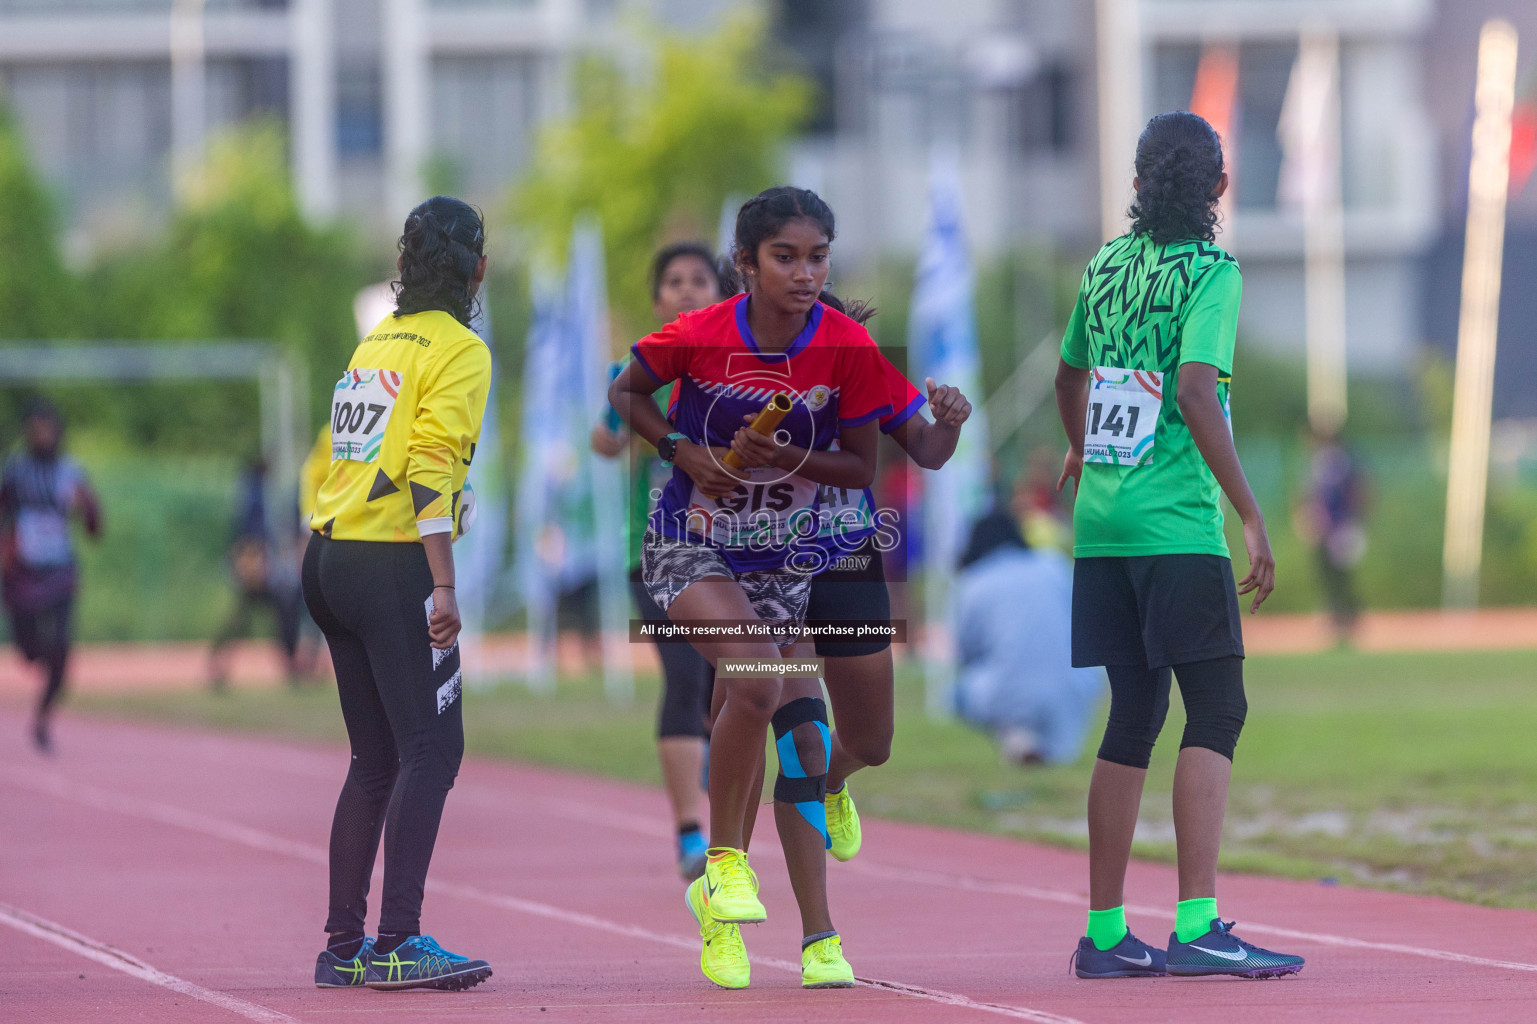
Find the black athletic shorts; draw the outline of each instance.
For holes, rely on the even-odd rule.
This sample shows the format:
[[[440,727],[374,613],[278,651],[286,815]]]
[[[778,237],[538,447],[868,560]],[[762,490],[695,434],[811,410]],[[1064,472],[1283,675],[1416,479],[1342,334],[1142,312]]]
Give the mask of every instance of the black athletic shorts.
[[[1230,559],[1210,554],[1168,554],[1124,557],[1083,557],[1075,560],[1072,602],[1072,663],[1074,667],[1134,665],[1155,669],[1229,656],[1244,656],[1239,605]]]
[[[807,620],[851,620],[889,622],[891,610],[881,554],[872,535],[851,552],[837,557],[830,568],[814,578],[806,614]],[[822,657],[853,657],[878,653],[891,647],[889,638],[853,641],[815,640],[815,653]]]

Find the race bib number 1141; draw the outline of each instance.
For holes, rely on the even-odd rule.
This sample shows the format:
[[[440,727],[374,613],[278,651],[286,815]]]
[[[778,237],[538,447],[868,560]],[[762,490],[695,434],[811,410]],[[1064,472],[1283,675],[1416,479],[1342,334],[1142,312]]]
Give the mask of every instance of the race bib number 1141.
[[[1162,404],[1163,374],[1159,372],[1096,367],[1093,374],[1085,427],[1084,462],[1106,464],[1133,468],[1152,463],[1156,428]]]
[[[347,371],[334,387],[331,416],[332,459],[372,463],[379,458],[383,437],[402,384],[402,375],[397,371],[385,369],[353,369]]]

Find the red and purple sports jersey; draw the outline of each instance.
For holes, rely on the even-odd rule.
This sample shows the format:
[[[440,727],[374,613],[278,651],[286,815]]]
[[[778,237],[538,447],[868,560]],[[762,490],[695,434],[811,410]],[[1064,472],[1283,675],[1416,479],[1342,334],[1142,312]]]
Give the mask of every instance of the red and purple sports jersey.
[[[820,526],[816,542],[824,555],[823,566],[830,569],[839,557],[852,551],[882,525],[878,520],[874,497],[869,487],[859,491],[823,486],[819,495]],[[894,364],[883,356],[881,360],[888,399],[893,411],[880,419],[880,431],[888,434],[917,414],[927,399]],[[884,524],[895,530],[895,521]]]
[[[704,309],[687,313],[632,346],[636,361],[660,383],[680,382],[671,416],[676,429],[697,444],[726,448],[746,416],[756,415],[778,391],[789,395],[794,405],[779,425],[781,443],[812,450],[831,449],[841,431],[893,414],[882,356],[867,332],[853,320],[819,303],[813,306],[806,327],[783,352],[760,351],[747,320],[748,296],[740,295]],[[733,569],[745,571],[786,565],[786,552],[816,537],[818,485],[795,474],[774,468],[753,469],[733,493],[716,497],[701,494],[683,470],[675,467],[650,522],[665,537],[720,547]]]
[[[894,411],[880,419],[880,428],[882,432],[888,434],[914,416],[926,402],[925,396],[896,366],[883,356],[882,360],[889,400]]]

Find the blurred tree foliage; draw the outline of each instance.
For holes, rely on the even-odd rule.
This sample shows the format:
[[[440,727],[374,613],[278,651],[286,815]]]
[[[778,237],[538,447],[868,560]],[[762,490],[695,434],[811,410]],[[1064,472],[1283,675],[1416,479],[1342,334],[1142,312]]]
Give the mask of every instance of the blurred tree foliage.
[[[58,229],[50,198],[29,165],[21,136],[10,116],[0,112],[0,236],[8,239],[8,251],[0,266],[0,337],[67,344],[76,339],[193,343],[214,339],[247,339],[280,342],[309,369],[310,401],[317,403],[355,344],[351,298],[371,274],[353,237],[340,227],[317,227],[304,220],[291,189],[282,127],[266,121],[245,125],[213,141],[207,157],[161,236],[100,255],[85,269],[72,273],[58,252]],[[249,382],[199,382],[134,385],[82,382],[43,388],[58,401],[73,424],[122,446],[246,455],[258,450],[257,389]],[[9,428],[27,396],[21,388],[0,391],[0,420]]]
[[[542,133],[530,175],[516,188],[510,204],[511,221],[531,240],[533,258],[563,263],[573,222],[587,210],[598,216],[604,232],[611,305],[619,338],[636,337],[650,328],[651,316],[647,277],[653,251],[660,243],[685,237],[714,241],[721,205],[730,194],[752,194],[775,182],[783,144],[810,109],[811,87],[806,80],[777,68],[760,43],[764,36],[760,19],[746,15],[733,18],[715,33],[658,39],[650,76],[639,84],[609,60],[592,57],[577,69],[574,111]]]
[[[11,113],[0,105],[0,237],[6,238],[6,253],[0,264],[0,338],[13,339],[53,338],[67,336],[75,330],[77,285],[63,263],[58,242],[58,226],[52,200],[30,165],[22,135]]]
[[[92,300],[84,307],[84,334],[95,338],[156,340],[259,339],[281,343],[309,369],[312,400],[337,375],[356,341],[351,309],[353,294],[371,278],[356,242],[342,227],[317,227],[304,219],[292,190],[280,125],[258,121],[216,139],[161,240],[105,256],[85,273],[85,287]],[[223,437],[222,450],[252,452],[257,445],[256,390],[248,384],[151,386],[121,410],[124,430],[139,443],[208,450],[211,437]]]

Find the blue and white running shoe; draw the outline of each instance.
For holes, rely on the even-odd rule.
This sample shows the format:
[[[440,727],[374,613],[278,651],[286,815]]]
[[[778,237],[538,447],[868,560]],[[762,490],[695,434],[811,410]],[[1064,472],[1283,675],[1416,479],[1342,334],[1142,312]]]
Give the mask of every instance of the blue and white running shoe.
[[[1306,962],[1299,956],[1277,953],[1259,948],[1234,936],[1231,931],[1235,923],[1214,919],[1207,933],[1187,943],[1179,942],[1176,934],[1171,934],[1167,955],[1168,974],[1179,976],[1226,975],[1254,979],[1275,978],[1300,972]]]
[[[370,989],[393,990],[416,988],[427,988],[454,991],[468,989],[492,976],[492,969],[485,960],[474,960],[445,951],[430,935],[417,935],[410,938],[388,954],[373,953],[368,957],[365,983]]]
[[[360,987],[364,985],[368,961],[371,957],[374,941],[373,937],[365,937],[358,955],[350,960],[341,959],[328,949],[321,952],[317,959],[315,971],[315,985],[320,988],[337,988]]]
[[[1081,937],[1071,961],[1077,977],[1084,979],[1099,979],[1137,977],[1162,977],[1167,975],[1164,951],[1149,946],[1128,932],[1118,944],[1109,950],[1100,950],[1087,936]]]
[[[680,874],[685,881],[691,882],[703,875],[707,859],[708,841],[700,830],[696,829],[687,833],[679,834],[677,841],[677,865]]]

